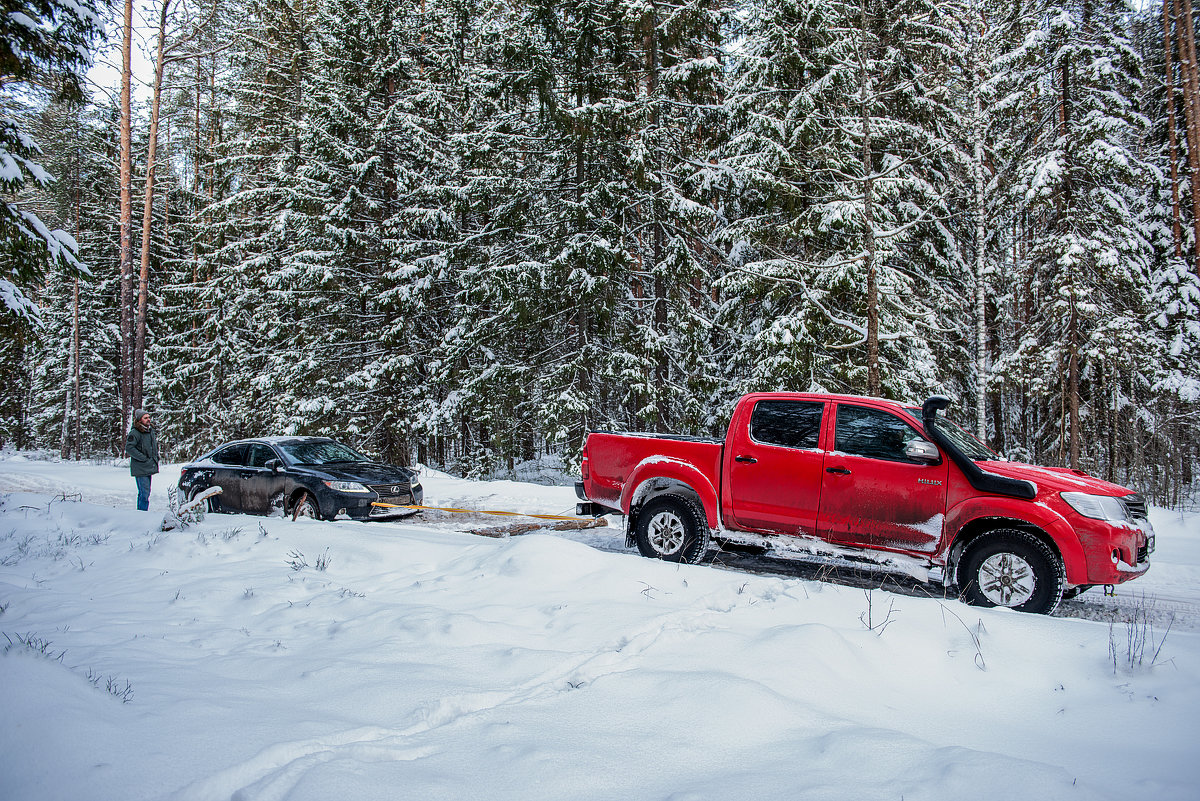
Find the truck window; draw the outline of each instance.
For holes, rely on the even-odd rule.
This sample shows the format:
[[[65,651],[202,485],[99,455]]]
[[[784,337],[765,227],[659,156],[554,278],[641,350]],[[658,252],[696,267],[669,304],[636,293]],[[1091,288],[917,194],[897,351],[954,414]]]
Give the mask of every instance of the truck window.
[[[904,454],[904,449],[908,442],[923,438],[919,433],[901,419],[887,412],[870,408],[848,405],[838,405],[834,449],[844,454],[897,461],[910,461]]]
[[[775,400],[764,400],[755,405],[750,424],[750,437],[757,442],[795,448],[817,448],[824,407],[824,403],[818,402]]]

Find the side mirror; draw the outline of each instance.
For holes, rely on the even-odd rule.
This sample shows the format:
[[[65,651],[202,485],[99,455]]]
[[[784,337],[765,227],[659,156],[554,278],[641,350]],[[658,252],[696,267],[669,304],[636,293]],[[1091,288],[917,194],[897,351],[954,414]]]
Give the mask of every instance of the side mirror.
[[[282,468],[282,462],[278,459],[270,459],[265,462],[264,466],[274,472],[279,472]]]
[[[904,454],[907,458],[916,461],[932,464],[940,461],[941,456],[937,448],[933,443],[920,439],[916,439],[909,442],[905,447]]]

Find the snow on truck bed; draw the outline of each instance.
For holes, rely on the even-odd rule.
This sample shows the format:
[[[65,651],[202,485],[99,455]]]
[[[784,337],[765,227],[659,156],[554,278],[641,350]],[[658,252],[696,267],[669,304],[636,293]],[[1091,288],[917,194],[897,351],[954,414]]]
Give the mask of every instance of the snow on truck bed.
[[[1092,591],[1065,606],[1091,605],[1092,619],[1030,616],[771,573],[657,563],[626,552],[618,528],[494,539],[462,533],[485,518],[431,513],[403,523],[317,522],[216,514],[185,531],[158,532],[174,467],[157,477],[149,514],[133,511],[133,482],[123,466],[39,461],[9,454],[0,467],[0,798],[86,801],[150,799],[837,799],[1194,799],[1200,783],[1200,624],[1200,517],[1153,509],[1159,544],[1148,575],[1119,588],[1115,602]],[[429,504],[556,514],[574,509],[573,489],[508,482],[468,482],[426,470],[423,479]]]

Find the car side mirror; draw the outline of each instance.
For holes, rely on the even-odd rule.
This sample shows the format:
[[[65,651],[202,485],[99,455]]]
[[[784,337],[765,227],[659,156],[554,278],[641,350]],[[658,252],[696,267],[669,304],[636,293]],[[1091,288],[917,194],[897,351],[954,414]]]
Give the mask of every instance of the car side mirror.
[[[907,458],[912,460],[931,464],[939,462],[942,458],[937,448],[933,443],[920,439],[916,439],[909,442],[905,447],[904,454]]]
[[[279,472],[282,468],[282,462],[278,459],[270,459],[265,462],[264,465],[266,468],[270,469],[274,472]]]

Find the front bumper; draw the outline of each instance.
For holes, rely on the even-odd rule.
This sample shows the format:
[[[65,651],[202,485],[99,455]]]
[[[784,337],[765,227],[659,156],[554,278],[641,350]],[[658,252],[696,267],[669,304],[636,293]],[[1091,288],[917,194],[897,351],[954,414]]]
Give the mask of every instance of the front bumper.
[[[401,518],[415,514],[417,510],[374,506],[376,502],[390,504],[396,507],[421,505],[423,501],[423,489],[419,487],[415,489],[403,488],[399,494],[393,494],[388,490],[365,493],[330,493],[328,507],[323,502],[321,507],[330,509],[330,515],[338,517],[344,515],[356,520],[377,520]]]
[[[1089,584],[1118,584],[1142,576],[1150,567],[1150,554],[1155,550],[1156,538],[1153,528],[1148,519],[1143,518],[1118,524],[1113,524],[1090,520],[1083,526],[1077,526],[1077,532],[1085,548]]]

